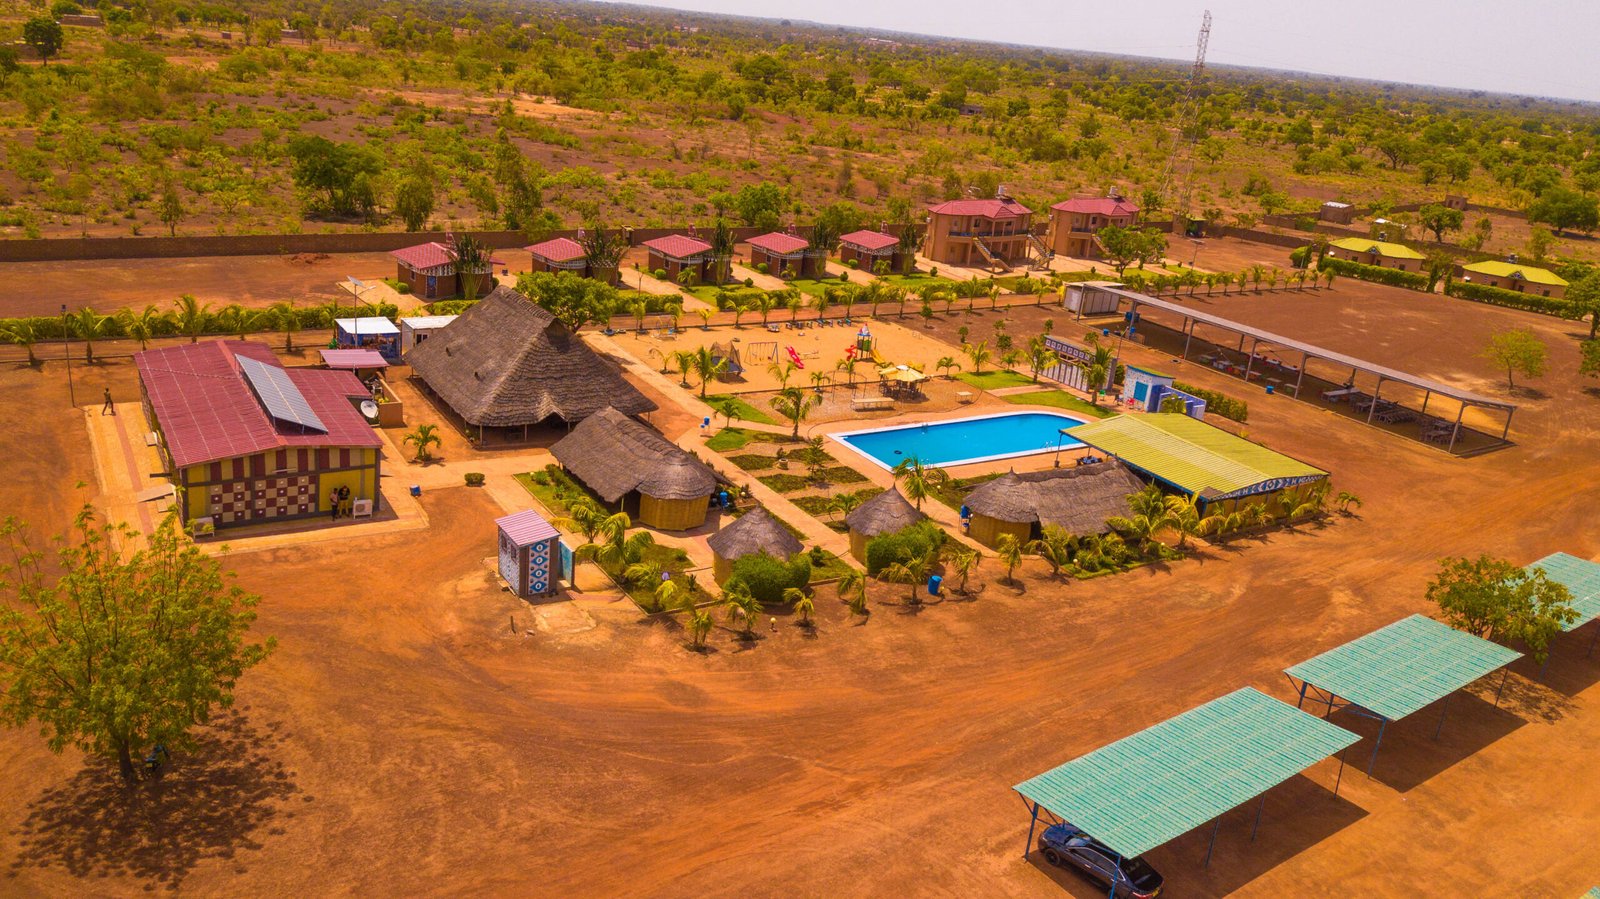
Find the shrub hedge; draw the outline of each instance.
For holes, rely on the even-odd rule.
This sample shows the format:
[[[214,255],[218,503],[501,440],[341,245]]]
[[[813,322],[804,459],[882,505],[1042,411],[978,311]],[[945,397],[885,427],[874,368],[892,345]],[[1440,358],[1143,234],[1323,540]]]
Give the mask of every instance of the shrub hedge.
[[[1319,264],[1319,268],[1332,271],[1339,275],[1372,282],[1422,291],[1427,289],[1428,279],[1426,272],[1409,272],[1378,266],[1368,265],[1351,261],[1325,257]]]
[[[730,582],[735,579],[742,581],[756,599],[768,605],[781,603],[784,590],[790,588],[804,589],[810,582],[812,567],[812,557],[806,553],[797,553],[789,562],[784,562],[764,552],[737,559],[731,567]]]
[[[1573,303],[1563,298],[1542,297],[1505,289],[1452,280],[1445,288],[1446,295],[1473,301],[1547,314],[1569,319],[1581,318],[1585,312]]]
[[[11,318],[0,318],[0,342],[12,343],[11,328],[30,323],[38,340],[57,340],[77,337],[77,321],[70,312],[63,332],[62,316],[42,316]],[[333,318],[350,316],[350,306],[296,306],[294,310],[299,330],[325,330],[333,327]],[[276,311],[263,309],[246,309],[244,334],[282,332]],[[223,326],[220,310],[213,309],[206,311],[199,336],[232,336],[238,332]],[[127,335],[120,315],[100,315],[100,331],[95,340],[123,338]],[[151,338],[181,336],[175,316],[171,312],[162,314],[152,321]],[[369,304],[376,314],[394,320],[399,310],[393,304]]]
[[[1248,405],[1246,401],[1233,398],[1218,392],[1175,381],[1173,386],[1179,390],[1204,400],[1207,404],[1207,411],[1241,423],[1246,422],[1248,418]]]
[[[942,546],[948,535],[937,525],[930,520],[924,520],[894,533],[881,535],[867,541],[867,574],[874,576],[890,565],[922,556],[931,549]]]

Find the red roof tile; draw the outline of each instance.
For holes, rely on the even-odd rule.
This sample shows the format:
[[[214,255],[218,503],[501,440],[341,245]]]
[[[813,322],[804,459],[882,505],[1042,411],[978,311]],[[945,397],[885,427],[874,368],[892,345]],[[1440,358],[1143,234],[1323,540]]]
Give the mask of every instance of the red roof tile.
[[[1051,208],[1058,211],[1086,214],[1094,214],[1111,216],[1136,215],[1140,208],[1135,204],[1124,199],[1109,197],[1086,197],[1084,198],[1074,198],[1054,204]]]
[[[935,214],[959,216],[977,216],[989,218],[1017,217],[1030,215],[1033,211],[1011,198],[988,198],[986,199],[961,199],[948,201],[929,207],[929,211]]]
[[[556,238],[523,248],[528,252],[551,262],[566,262],[583,258],[585,254],[583,247],[575,241],[567,238]]]
[[[781,232],[772,232],[751,238],[747,243],[753,248],[759,248],[775,254],[786,255],[797,253],[809,248],[809,242],[797,236]]]
[[[897,246],[899,242],[898,238],[885,233],[871,230],[861,230],[843,235],[840,239],[841,243],[848,244],[870,251],[886,249]]]
[[[712,248],[710,244],[702,240],[684,235],[671,235],[644,242],[644,246],[672,258],[683,259],[710,252]]]
[[[414,269],[421,270],[454,264],[454,257],[449,246],[439,242],[428,243],[393,251],[391,255],[399,261]]]
[[[351,372],[289,368],[287,376],[326,428],[326,433],[308,432],[273,420],[259,401],[241,372],[238,357],[250,358],[278,368],[283,367],[269,347],[257,342],[220,340],[143,351],[134,357],[141,381],[174,464],[183,467],[280,448],[299,447],[381,447],[381,441],[348,398],[371,395]]]
[[[536,511],[526,510],[496,519],[495,524],[515,545],[524,546],[558,537],[560,533]]]

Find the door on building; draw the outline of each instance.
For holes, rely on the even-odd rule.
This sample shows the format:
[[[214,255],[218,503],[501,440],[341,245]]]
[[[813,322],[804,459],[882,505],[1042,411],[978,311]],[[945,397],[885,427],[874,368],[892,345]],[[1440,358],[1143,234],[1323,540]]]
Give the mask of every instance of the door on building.
[[[436,276],[427,276],[426,281],[426,298],[435,298],[437,290],[437,284],[438,280]]]
[[[1134,399],[1140,403],[1144,403],[1147,399],[1150,385],[1146,382],[1140,381],[1135,383],[1134,388]]]

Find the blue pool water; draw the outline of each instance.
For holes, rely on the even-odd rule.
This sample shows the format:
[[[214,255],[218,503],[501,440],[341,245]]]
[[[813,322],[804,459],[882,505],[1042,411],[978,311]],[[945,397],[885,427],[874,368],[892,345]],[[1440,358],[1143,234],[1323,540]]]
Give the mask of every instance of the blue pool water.
[[[1016,457],[1082,446],[1078,440],[1059,433],[1061,429],[1084,423],[1084,419],[1062,414],[1038,412],[1018,412],[923,424],[905,425],[848,432],[833,435],[835,439],[885,468],[892,468],[907,458],[916,457],[926,465],[945,466]]]

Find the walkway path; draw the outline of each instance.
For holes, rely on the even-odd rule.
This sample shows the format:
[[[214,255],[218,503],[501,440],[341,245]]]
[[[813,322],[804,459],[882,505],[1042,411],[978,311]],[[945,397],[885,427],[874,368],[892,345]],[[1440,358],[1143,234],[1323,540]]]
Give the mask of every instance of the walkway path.
[[[762,274],[754,269],[734,262],[731,266],[733,276],[741,282],[747,279],[753,282],[754,286],[764,290],[775,291],[788,289],[789,285],[780,278],[769,274]]]

